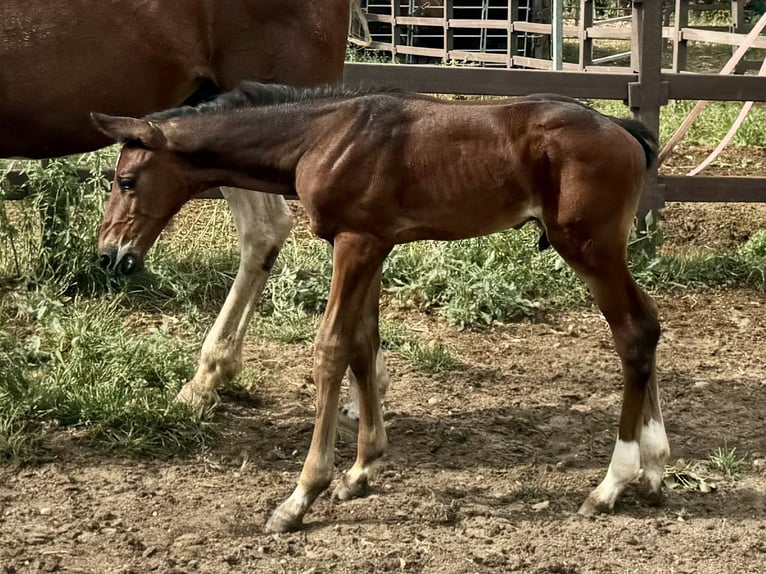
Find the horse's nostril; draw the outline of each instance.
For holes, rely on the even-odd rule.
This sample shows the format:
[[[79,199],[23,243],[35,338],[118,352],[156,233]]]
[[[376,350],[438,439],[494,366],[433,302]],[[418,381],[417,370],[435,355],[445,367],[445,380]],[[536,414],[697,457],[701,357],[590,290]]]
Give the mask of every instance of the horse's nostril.
[[[112,263],[112,260],[109,254],[104,253],[100,255],[99,261],[101,268],[106,269],[110,268]]]
[[[120,268],[121,272],[127,275],[134,271],[137,267],[136,262],[136,258],[132,255],[129,254],[124,257],[120,263]]]

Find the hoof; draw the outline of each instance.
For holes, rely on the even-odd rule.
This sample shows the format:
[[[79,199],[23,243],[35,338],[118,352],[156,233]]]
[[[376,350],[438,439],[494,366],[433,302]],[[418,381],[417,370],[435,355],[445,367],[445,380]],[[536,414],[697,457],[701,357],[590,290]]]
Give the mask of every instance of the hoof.
[[[187,383],[179,392],[176,397],[176,401],[186,404],[200,412],[213,408],[218,405],[221,401],[219,396],[215,390],[207,392],[201,393],[195,390],[191,385],[191,383]]]
[[[279,508],[277,508],[268,520],[265,526],[266,533],[287,533],[296,531],[301,529],[302,525],[302,517],[292,517],[290,516]]]
[[[345,501],[356,498],[361,498],[367,496],[370,492],[370,488],[366,477],[357,482],[350,483],[345,475],[337,485],[333,493],[332,497],[340,501]]]
[[[591,495],[586,499],[578,510],[578,514],[585,517],[594,517],[599,514],[605,513],[609,513],[612,511],[612,507],[607,503],[597,500]]]
[[[664,493],[661,489],[652,488],[649,484],[642,484],[638,491],[641,498],[648,506],[657,507],[663,506],[665,498]]]

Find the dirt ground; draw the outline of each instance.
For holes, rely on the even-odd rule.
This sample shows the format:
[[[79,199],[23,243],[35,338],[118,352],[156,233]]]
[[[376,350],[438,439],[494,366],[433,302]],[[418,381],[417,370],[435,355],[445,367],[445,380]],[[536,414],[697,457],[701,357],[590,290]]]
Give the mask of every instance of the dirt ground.
[[[395,355],[389,357],[392,384],[385,402],[390,445],[371,497],[339,504],[323,494],[307,516],[304,531],[285,535],[266,535],[262,529],[269,512],[291,491],[310,442],[314,391],[310,380],[311,348],[250,340],[244,377],[260,381],[251,392],[226,392],[218,416],[225,436],[205,452],[187,459],[137,461],[105,458],[69,439],[51,447],[50,462],[24,467],[0,467],[0,574],[59,571],[88,573],[225,572],[345,573],[386,572],[469,573],[476,572],[589,573],[636,572],[679,573],[766,572],[766,292],[742,291],[719,293],[681,293],[657,297],[663,324],[658,363],[672,463],[705,460],[717,447],[735,447],[747,465],[735,481],[702,464],[696,471],[717,484],[713,492],[671,490],[660,508],[647,506],[632,489],[618,501],[614,514],[587,520],[575,514],[580,503],[604,475],[614,442],[621,399],[620,367],[605,323],[594,307],[550,316],[543,321],[496,326],[489,332],[459,332],[433,317],[412,313],[399,316],[412,328],[447,346],[460,361],[458,369],[442,375],[423,374]],[[668,244],[708,248],[741,243],[758,228],[766,228],[766,205],[675,205],[664,211]],[[351,467],[355,442],[344,433],[335,452],[338,472]]]

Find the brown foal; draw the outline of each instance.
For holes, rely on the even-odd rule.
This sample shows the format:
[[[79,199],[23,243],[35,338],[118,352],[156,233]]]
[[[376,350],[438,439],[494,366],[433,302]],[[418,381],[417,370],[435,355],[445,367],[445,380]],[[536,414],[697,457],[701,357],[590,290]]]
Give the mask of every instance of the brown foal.
[[[328,304],[315,346],[314,378],[317,389],[316,422],[309,452],[294,493],[271,515],[266,529],[277,532],[297,529],[312,502],[332,481],[339,388],[344,371],[349,366],[359,384],[360,402],[357,460],[334,490],[340,500],[362,495],[387,442],[376,384],[379,341],[378,322],[381,264],[395,244],[427,239],[452,240],[488,234],[536,220],[544,229],[548,241],[586,282],[611,328],[624,373],[624,394],[617,441],[606,476],[581,506],[581,514],[610,510],[621,491],[639,477],[650,494],[658,495],[668,446],[663,424],[655,368],[655,350],[660,333],[656,306],[631,278],[626,261],[626,246],[646,171],[656,157],[656,140],[640,122],[610,118],[558,96],[541,96],[501,102],[455,102],[402,92],[347,92],[340,88],[304,90],[250,83],[200,108],[171,110],[142,119],[93,115],[98,128],[123,145],[101,234],[118,235],[123,255],[141,248],[143,236],[152,233],[147,214],[163,223],[197,192],[218,185],[259,189],[300,198],[314,233],[333,245],[333,272]]]

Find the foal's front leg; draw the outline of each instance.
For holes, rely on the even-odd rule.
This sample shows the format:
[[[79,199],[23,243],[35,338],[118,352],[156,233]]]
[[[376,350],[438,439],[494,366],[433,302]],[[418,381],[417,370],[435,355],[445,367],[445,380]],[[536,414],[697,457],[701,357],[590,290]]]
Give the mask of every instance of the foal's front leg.
[[[237,275],[220,313],[204,341],[194,377],[179,392],[176,399],[200,409],[210,408],[220,401],[216,390],[230,381],[242,370],[242,347],[245,334],[275,260],[293,225],[293,217],[285,201],[281,196],[231,188],[222,188],[223,195],[228,201],[233,214],[240,247],[240,261]]]
[[[296,487],[290,497],[276,509],[266,524],[266,529],[271,532],[283,532],[295,530],[301,526],[305,514],[318,495],[327,488],[332,481],[340,383],[347,367],[353,363],[358,376],[364,374],[365,384],[369,381],[369,373],[364,373],[357,355],[358,320],[363,314],[370,289],[378,274],[383,260],[391,249],[370,236],[348,233],[335,236],[333,270],[330,294],[322,325],[316,340],[314,362],[314,377],[317,393],[315,425],[310,448]],[[363,407],[360,428],[368,428],[369,422],[383,418],[373,412],[375,408],[381,409],[376,400],[374,406],[365,402]],[[372,395],[365,390],[361,394],[368,399]],[[368,356],[367,369],[371,368]]]
[[[358,429],[357,458],[352,468],[346,473],[338,484],[334,492],[334,497],[343,500],[367,495],[369,480],[374,473],[376,463],[383,453],[388,443],[380,403],[380,392],[384,392],[388,381],[380,353],[379,318],[379,307],[381,280],[381,273],[379,269],[371,285],[365,304],[365,312],[360,316],[353,339],[349,377],[353,379],[351,389],[358,388]]]

